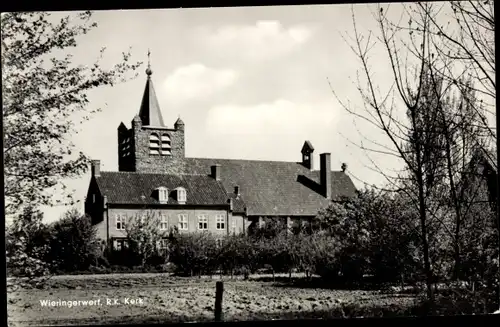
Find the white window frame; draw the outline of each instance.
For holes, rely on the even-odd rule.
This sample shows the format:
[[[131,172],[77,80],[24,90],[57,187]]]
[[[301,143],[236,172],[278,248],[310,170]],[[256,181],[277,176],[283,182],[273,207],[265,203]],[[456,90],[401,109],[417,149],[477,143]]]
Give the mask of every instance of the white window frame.
[[[226,224],[225,220],[225,216],[221,214],[217,214],[216,217],[216,229],[219,230],[225,230]]]
[[[234,216],[233,216],[231,220],[232,222],[232,230],[235,231],[236,231],[236,220]]]
[[[186,214],[180,214],[178,215],[179,225],[178,223],[179,230],[188,230],[188,215]]]
[[[159,189],[158,187],[158,198],[159,202],[163,203],[167,203],[168,201],[168,189],[164,187],[160,187]]]
[[[124,215],[119,215],[119,214],[115,216],[115,226],[116,230],[120,230],[124,231],[125,230],[126,218]],[[120,227],[117,225],[120,224]]]
[[[162,230],[163,231],[168,230],[168,215],[164,214],[161,214],[160,219],[160,230]]]
[[[182,204],[183,202],[184,204],[187,200],[187,193],[185,189],[181,187],[180,186],[177,190],[177,201]]]
[[[208,230],[208,215],[204,214],[200,214],[202,215],[198,215],[198,230]],[[205,225],[202,225],[203,224]]]

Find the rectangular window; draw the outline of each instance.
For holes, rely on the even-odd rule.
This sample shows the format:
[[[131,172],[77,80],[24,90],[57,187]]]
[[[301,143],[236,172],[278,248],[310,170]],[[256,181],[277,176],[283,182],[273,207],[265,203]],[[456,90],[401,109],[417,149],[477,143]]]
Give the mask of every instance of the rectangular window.
[[[178,202],[181,203],[185,203],[186,201],[186,190],[181,188],[177,190],[178,194]]]
[[[158,188],[158,193],[159,197],[158,198],[161,203],[167,203],[168,201],[168,189],[164,188]]]
[[[232,227],[233,231],[236,231],[236,221],[235,217],[232,217]]]
[[[167,230],[168,228],[168,216],[164,214],[161,215],[160,230]]]
[[[168,240],[166,239],[161,239],[159,242],[159,246],[160,250],[164,250],[168,248]]]
[[[179,219],[179,230],[188,230],[188,218],[186,214],[180,214],[178,215]]]
[[[224,230],[225,228],[225,219],[224,215],[220,214],[217,214],[216,217],[216,229],[219,230]]]
[[[198,229],[201,230],[208,230],[208,219],[207,215],[199,215],[198,218]]]
[[[120,251],[128,247],[128,244],[126,239],[115,239],[114,242],[114,246],[115,250]]]
[[[125,230],[125,216],[120,215],[116,215],[115,217],[116,223],[116,229],[119,230]]]

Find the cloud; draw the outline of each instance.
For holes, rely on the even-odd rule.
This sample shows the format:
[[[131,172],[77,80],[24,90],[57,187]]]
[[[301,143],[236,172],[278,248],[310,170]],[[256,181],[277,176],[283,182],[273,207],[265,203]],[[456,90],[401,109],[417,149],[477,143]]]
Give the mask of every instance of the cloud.
[[[215,106],[208,112],[207,123],[208,130],[214,132],[222,134],[241,135],[290,135],[297,134],[297,130],[318,129],[328,128],[335,120],[335,109],[332,103],[327,102],[321,103],[296,103],[288,100],[280,99],[270,103],[264,103],[252,106],[227,105]]]
[[[215,30],[207,29],[202,30],[198,37],[207,47],[209,51],[216,51],[228,57],[250,60],[260,60],[278,57],[288,53],[294,50],[308,41],[314,33],[313,27],[302,25],[297,25],[287,28],[283,27],[279,21],[257,21],[255,25],[229,25],[223,26]]]
[[[175,102],[185,102],[194,99],[198,100],[207,98],[234,84],[238,77],[237,71],[227,69],[216,69],[207,67],[199,63],[195,63],[185,66],[179,67],[170,75],[166,78],[163,84],[163,93],[168,101]]]

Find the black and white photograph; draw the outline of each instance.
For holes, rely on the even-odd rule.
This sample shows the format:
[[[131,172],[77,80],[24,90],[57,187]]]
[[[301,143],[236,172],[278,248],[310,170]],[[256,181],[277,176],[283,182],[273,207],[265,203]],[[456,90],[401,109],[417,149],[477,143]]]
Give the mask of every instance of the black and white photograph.
[[[399,2],[307,5],[5,12],[1,14],[1,36],[7,323],[10,327],[252,321],[490,315],[500,313],[500,216],[495,59],[495,20],[493,0],[479,1]]]

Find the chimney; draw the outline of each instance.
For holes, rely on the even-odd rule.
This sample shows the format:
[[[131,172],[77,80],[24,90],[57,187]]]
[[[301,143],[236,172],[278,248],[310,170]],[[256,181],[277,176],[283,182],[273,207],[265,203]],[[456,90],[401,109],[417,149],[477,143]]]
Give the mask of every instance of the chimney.
[[[103,208],[106,209],[107,207],[108,202],[106,194],[103,198]]]
[[[238,197],[240,195],[239,186],[237,185],[235,186],[234,187],[234,194]]]
[[[341,168],[343,173],[344,172],[347,170],[347,164],[346,163],[342,163]]]
[[[218,181],[220,180],[220,165],[218,164],[214,164],[216,165],[211,166],[211,177]]]
[[[99,175],[100,177],[100,160],[92,160],[91,165],[91,170],[92,176],[98,177]]]
[[[331,184],[331,154],[329,153],[323,153],[321,154],[320,155],[320,181],[321,187],[324,193],[323,194],[327,199],[331,199],[331,191],[332,193]]]

